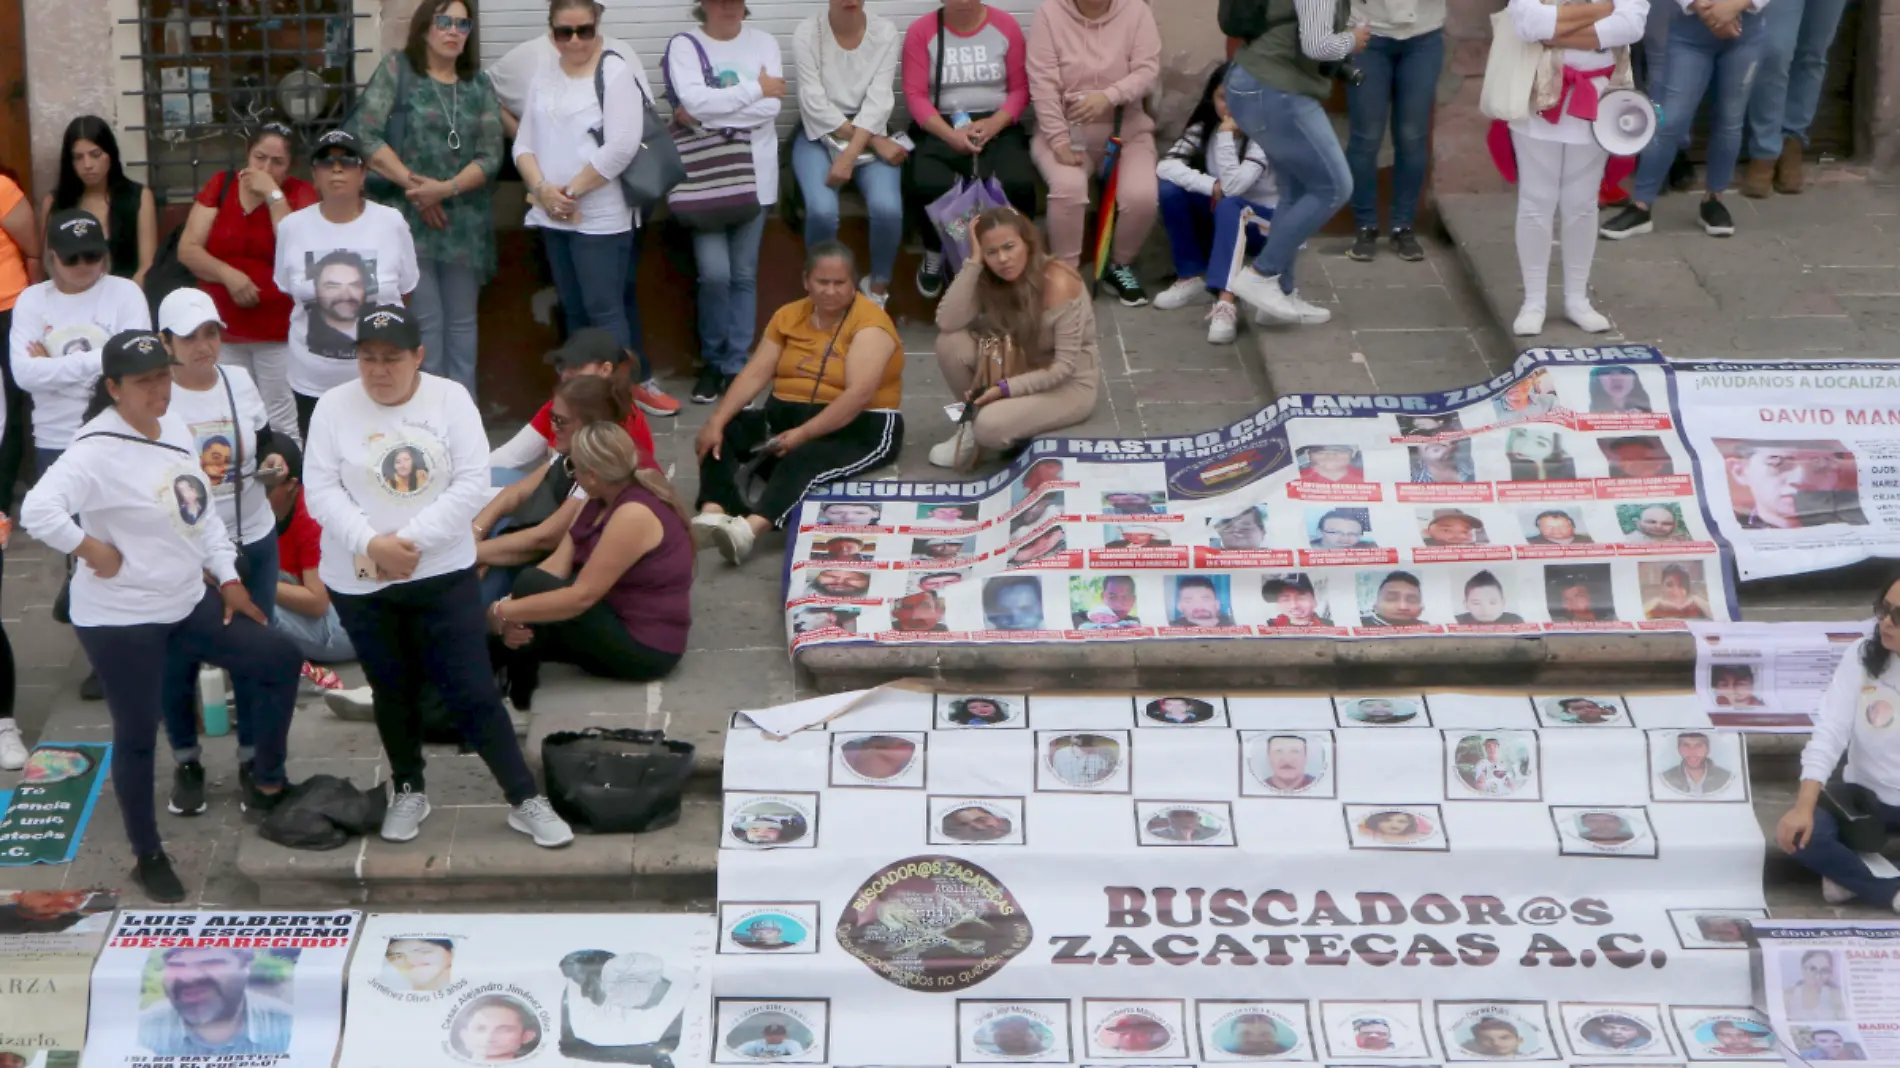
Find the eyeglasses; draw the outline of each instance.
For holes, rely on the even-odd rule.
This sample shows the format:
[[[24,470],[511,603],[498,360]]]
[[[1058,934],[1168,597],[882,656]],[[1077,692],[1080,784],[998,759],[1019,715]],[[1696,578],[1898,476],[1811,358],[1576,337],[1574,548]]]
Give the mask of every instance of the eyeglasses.
[[[65,255],[59,256],[60,263],[70,266],[78,266],[82,265],[89,266],[99,264],[104,258],[104,253],[95,251],[74,254],[69,256]]]
[[[331,155],[316,160],[313,164],[313,169],[321,169],[325,167],[333,169],[340,168],[348,170],[353,170],[361,167],[364,163],[360,158],[348,155]]]
[[[597,23],[589,23],[578,26],[555,26],[551,28],[552,35],[557,42],[566,42],[578,37],[581,41],[590,41],[594,39],[597,33],[598,27]]]
[[[454,31],[465,35],[471,32],[473,25],[472,17],[455,17],[441,13],[434,15],[433,24],[435,29],[444,32]]]
[[[1875,617],[1877,621],[1883,619],[1900,628],[1900,605],[1893,605],[1883,599],[1875,605]]]

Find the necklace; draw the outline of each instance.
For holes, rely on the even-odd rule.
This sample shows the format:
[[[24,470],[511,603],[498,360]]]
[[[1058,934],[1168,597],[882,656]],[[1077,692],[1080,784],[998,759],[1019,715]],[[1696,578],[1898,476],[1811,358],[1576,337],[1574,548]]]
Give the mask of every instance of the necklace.
[[[446,142],[452,152],[460,152],[461,142],[457,128],[457,116],[459,105],[459,79],[452,85],[451,98],[447,108],[449,115],[449,127]],[[440,94],[440,83],[430,78],[440,108],[443,104]]]

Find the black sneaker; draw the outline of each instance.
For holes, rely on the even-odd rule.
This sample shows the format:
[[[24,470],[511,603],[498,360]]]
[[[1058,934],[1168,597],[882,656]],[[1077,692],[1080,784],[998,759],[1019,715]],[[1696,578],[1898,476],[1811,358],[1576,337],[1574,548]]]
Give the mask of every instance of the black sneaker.
[[[205,788],[205,770],[198,761],[179,763],[175,769],[171,795],[167,806],[170,813],[183,816],[196,816],[206,811]]]
[[[696,379],[690,398],[694,404],[712,404],[718,401],[727,381],[727,377],[715,368],[708,366],[701,369]]]
[[[1695,179],[1695,167],[1684,152],[1679,151],[1674,158],[1666,177],[1665,189],[1669,191],[1686,191],[1692,187]]]
[[[80,685],[79,692],[83,701],[99,701],[104,699],[105,694],[102,682],[94,671],[90,671]]]
[[[162,852],[137,857],[132,877],[152,901],[159,903],[177,903],[186,899],[186,890],[174,871],[169,857]]]
[[[1651,211],[1632,203],[1622,209],[1605,224],[1600,227],[1600,235],[1604,238],[1612,240],[1621,240],[1634,235],[1650,233],[1654,230]]]
[[[1390,234],[1391,245],[1401,260],[1412,262],[1425,260],[1425,254],[1411,227],[1394,227]]]
[[[1718,198],[1704,198],[1699,210],[1701,226],[1709,236],[1721,237],[1732,236],[1735,232],[1734,222],[1730,213]]]
[[[1132,308],[1146,306],[1149,302],[1149,297],[1132,267],[1124,264],[1108,264],[1102,279],[1116,295],[1124,306]]]
[[[260,817],[274,808],[284,796],[284,787],[272,793],[260,789],[254,780],[250,763],[240,764],[239,773],[241,792],[240,808],[246,814]]]
[[[945,287],[942,252],[925,251],[915,277],[915,285],[920,295],[927,299],[934,300],[941,296]]]
[[[1355,241],[1348,252],[1349,258],[1361,262],[1370,262],[1374,260],[1378,249],[1379,235],[1377,229],[1372,226],[1358,229]]]

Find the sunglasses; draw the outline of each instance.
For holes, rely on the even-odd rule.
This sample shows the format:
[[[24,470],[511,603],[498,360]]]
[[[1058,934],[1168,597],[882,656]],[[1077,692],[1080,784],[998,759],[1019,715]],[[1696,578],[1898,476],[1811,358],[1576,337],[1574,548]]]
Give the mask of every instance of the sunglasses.
[[[59,257],[61,263],[70,266],[89,266],[99,264],[104,258],[104,253],[95,251],[80,253],[68,256],[63,255]]]
[[[433,25],[435,29],[443,32],[454,31],[465,35],[471,32],[473,25],[472,17],[455,17],[439,13],[434,16]]]
[[[326,167],[333,169],[355,170],[363,166],[363,161],[358,157],[338,154],[324,157],[317,160],[313,163],[313,169],[322,169]]]
[[[598,23],[589,23],[578,26],[556,26],[551,28],[552,35],[557,42],[566,42],[576,38],[586,42],[594,39],[598,30]]]
[[[1875,620],[1885,620],[1895,626],[1900,628],[1900,605],[1889,604],[1884,599],[1875,606]]]

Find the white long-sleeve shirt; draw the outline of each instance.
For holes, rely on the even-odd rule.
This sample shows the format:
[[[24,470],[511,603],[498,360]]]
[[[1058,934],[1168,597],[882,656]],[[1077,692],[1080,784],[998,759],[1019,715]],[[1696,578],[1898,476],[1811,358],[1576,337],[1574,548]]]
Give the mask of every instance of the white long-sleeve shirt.
[[[101,578],[82,562],[73,571],[70,614],[76,627],[175,623],[187,616],[205,595],[204,571],[209,570],[221,583],[236,580],[235,549],[216,510],[184,419],[169,412],[159,420],[160,437],[148,440],[110,408],[80,428],[72,443],[24,499],[20,517],[27,532],[59,553],[72,553],[88,535],[117,548],[124,562],[113,578]],[[96,432],[127,435],[141,440],[88,435]]]
[[[866,11],[866,28],[858,46],[848,51],[840,47],[829,23],[829,14],[821,10],[801,22],[794,32],[792,41],[801,122],[806,138],[818,141],[848,121],[875,136],[885,136],[895,103],[894,83],[902,42],[896,25],[881,16]]]
[[[305,506],[322,530],[320,576],[326,587],[344,594],[370,594],[394,583],[357,578],[355,558],[366,553],[372,537],[389,533],[416,543],[421,558],[409,581],[450,573],[475,565],[475,544],[471,524],[489,497],[488,443],[477,408],[460,385],[424,372],[410,400],[390,407],[373,401],[359,382],[347,383],[323,395],[312,416],[305,461]]]
[[[1564,66],[1583,71],[1601,70],[1614,67],[1615,59],[1609,49],[1635,43],[1644,39],[1650,0],[1615,0],[1612,14],[1593,25],[1600,47],[1596,50],[1564,49]],[[1591,124],[1565,110],[1555,124],[1536,114],[1511,124],[1512,132],[1535,139],[1573,144],[1596,144]],[[1559,6],[1539,0],[1509,0],[1508,9],[1516,32],[1527,41],[1546,42],[1556,35]],[[1608,77],[1597,77],[1591,81],[1599,95],[1607,87]]]
[[[699,125],[709,129],[749,130],[753,150],[756,182],[761,205],[776,204],[779,174],[778,143],[774,124],[781,109],[781,99],[764,96],[758,80],[761,69],[773,77],[783,77],[782,54],[775,36],[748,25],[731,41],[720,41],[696,29],[670,40],[663,62],[670,91]],[[705,50],[715,84],[708,84],[697,52],[686,37],[696,41]]]
[[[625,233],[636,225],[617,178],[631,163],[644,134],[644,111],[638,88],[637,60],[603,52],[599,61],[603,66],[602,93],[596,94],[593,71],[582,77],[570,76],[558,62],[542,66],[531,81],[514,146],[515,159],[533,154],[545,180],[557,187],[563,187],[590,164],[606,182],[579,198],[579,219],[557,222],[538,204],[532,205],[524,221],[527,226],[603,235]],[[592,131],[603,131],[603,140],[597,144]]]
[[[515,46],[486,69],[498,100],[505,109],[518,117],[523,113],[532,80],[546,67],[559,64],[560,54],[549,33],[542,33]],[[600,38],[602,53],[617,53],[631,62],[639,85],[651,99],[657,100],[647,79],[641,58],[631,44],[622,39],[602,34]]]
[[[40,449],[65,449],[79,426],[95,380],[100,376],[103,345],[112,335],[129,330],[150,330],[150,309],[140,288],[127,279],[105,274],[83,293],[63,293],[50,280],[23,289],[14,306],[8,343],[8,355],[16,384],[34,397],[33,442]],[[38,341],[48,353],[45,357],[29,356],[27,346]]]
[[[1183,189],[1205,196],[1211,194],[1217,180],[1225,196],[1235,196],[1247,201],[1269,207],[1277,205],[1278,193],[1268,159],[1258,143],[1250,139],[1244,151],[1239,148],[1237,137],[1233,133],[1216,132],[1214,142],[1207,154],[1208,173],[1198,170],[1192,164],[1200,154],[1204,129],[1198,125],[1188,128],[1157,166],[1158,177]]]
[[[1871,790],[1886,804],[1900,806],[1900,655],[1891,656],[1879,677],[1869,680],[1860,664],[1864,642],[1855,646],[1843,657],[1824,696],[1810,740],[1801,755],[1801,779],[1826,783],[1843,755],[1847,758],[1844,780]],[[1885,701],[1884,710],[1875,706]]]

